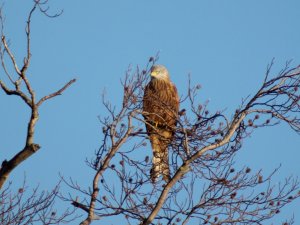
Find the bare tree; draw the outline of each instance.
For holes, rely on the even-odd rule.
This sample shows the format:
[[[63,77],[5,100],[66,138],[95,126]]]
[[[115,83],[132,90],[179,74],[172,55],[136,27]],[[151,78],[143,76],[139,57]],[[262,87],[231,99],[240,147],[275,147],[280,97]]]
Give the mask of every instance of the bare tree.
[[[39,117],[39,108],[45,101],[62,94],[71,84],[75,82],[75,79],[68,81],[63,87],[56,91],[39,99],[38,100],[33,87],[30,82],[27,72],[30,65],[31,57],[31,20],[34,13],[38,11],[48,17],[57,17],[61,14],[49,15],[47,6],[48,0],[33,0],[33,6],[29,13],[26,24],[26,54],[21,65],[17,62],[14,51],[13,53],[11,49],[4,32],[4,17],[1,8],[0,11],[1,41],[0,48],[0,58],[4,74],[0,78],[0,88],[8,95],[13,95],[18,97],[30,108],[30,117],[28,123],[25,145],[21,150],[17,151],[15,155],[9,160],[3,159],[0,169],[0,218],[1,224],[32,224],[36,221],[39,221],[39,224],[57,224],[60,222],[65,222],[67,217],[73,213],[67,210],[61,214],[55,212],[53,207],[54,205],[54,200],[57,196],[58,192],[58,185],[52,191],[39,193],[38,188],[34,188],[32,192],[24,194],[28,188],[25,185],[14,194],[10,183],[5,187],[4,185],[12,171],[19,165],[40,149],[40,145],[34,142],[35,131],[35,127]]]
[[[76,181],[64,179],[65,183],[83,195],[82,199],[67,196],[64,200],[71,201],[72,205],[85,211],[88,215],[81,225],[91,224],[93,220],[100,220],[104,218],[122,218],[129,224],[259,224],[280,213],[280,209],[300,196],[299,185],[297,178],[289,177],[277,185],[272,180],[279,168],[275,169],[271,174],[266,175],[260,171],[252,171],[249,167],[236,168],[234,158],[241,148],[245,139],[258,128],[265,127],[271,127],[285,121],[295,132],[300,133],[300,109],[299,105],[300,67],[290,68],[290,62],[275,76],[271,74],[273,61],[268,67],[262,83],[257,92],[242,100],[241,104],[229,118],[224,112],[218,111],[213,113],[209,112],[207,103],[200,104],[197,97],[200,85],[193,87],[190,81],[186,97],[182,97],[182,103],[189,107],[181,110],[176,131],[176,137],[169,147],[171,172],[171,180],[166,184],[163,180],[152,185],[149,174],[151,167],[149,157],[145,153],[145,149],[149,148],[142,115],[142,106],[143,92],[149,76],[149,70],[157,59],[152,57],[144,70],[138,68],[134,71],[129,69],[122,83],[124,95],[122,106],[116,107],[103,96],[103,104],[107,110],[106,116],[100,118],[103,134],[102,144],[91,160],[87,160],[87,165],[94,170],[94,178],[90,187],[86,191]],[[291,224],[293,220],[283,223]]]
[[[23,185],[16,192],[12,191],[11,183],[0,192],[0,223],[6,225],[35,224],[35,223],[39,224],[48,225],[53,224],[68,223],[74,220],[76,217],[73,216],[74,210],[67,210],[62,213],[58,212],[55,208],[55,200],[58,194],[59,190],[59,185],[56,186],[49,192],[44,191],[40,192],[38,188],[34,188],[33,190],[29,190],[24,181]]]
[[[107,111],[104,117],[100,118],[103,133],[102,142],[92,159],[85,161],[93,171],[94,175],[90,188],[86,189],[71,179],[63,181],[79,193],[80,198],[69,195],[59,196],[88,214],[81,224],[86,225],[104,218],[122,218],[129,224],[253,224],[260,224],[278,214],[282,208],[300,196],[298,179],[291,177],[276,185],[272,180],[279,168],[266,175],[260,171],[252,171],[250,167],[238,168],[234,162],[234,158],[241,148],[245,139],[258,128],[272,126],[285,121],[295,132],[300,133],[299,103],[300,67],[291,68],[289,63],[276,75],[271,74],[273,61],[268,67],[261,86],[256,93],[242,100],[241,104],[229,117],[224,111],[210,112],[207,103],[201,104],[197,97],[199,86],[193,86],[189,83],[187,94],[181,100],[186,107],[180,111],[174,139],[169,147],[171,178],[169,182],[159,181],[153,184],[149,175],[151,160],[144,150],[149,147],[143,119],[142,103],[145,85],[148,81],[150,67],[155,64],[157,58],[151,57],[145,69],[128,70],[122,83],[124,98],[121,106],[115,106],[103,96],[103,104]],[[18,151],[11,159],[3,160],[0,170],[0,221],[4,224],[31,224],[36,223],[48,224],[69,223],[72,211],[67,211],[60,214],[56,212],[54,202],[58,192],[58,186],[48,192],[39,192],[36,187],[28,194],[28,188],[25,183],[15,192],[6,181],[13,170],[41,148],[34,142],[35,126],[39,117],[39,108],[45,101],[62,94],[76,79],[70,81],[57,91],[38,99],[31,84],[27,73],[31,58],[31,17],[37,10],[49,17],[56,17],[61,14],[49,15],[47,6],[48,0],[34,0],[34,5],[29,13],[26,25],[26,54],[21,65],[17,62],[4,33],[2,10],[0,11],[1,31],[0,57],[4,75],[0,80],[1,89],[8,95],[16,95],[30,108],[30,116],[24,148]],[[284,224],[291,224],[294,220],[284,221]],[[9,72],[9,64],[13,69],[13,74]]]

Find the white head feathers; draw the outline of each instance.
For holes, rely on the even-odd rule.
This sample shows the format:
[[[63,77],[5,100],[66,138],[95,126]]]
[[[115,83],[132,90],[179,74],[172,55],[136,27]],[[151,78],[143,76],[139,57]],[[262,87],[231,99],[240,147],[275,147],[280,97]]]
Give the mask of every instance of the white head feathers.
[[[154,65],[151,69],[151,74],[150,72],[151,77],[157,79],[168,80],[168,81],[170,80],[169,75],[169,73],[165,66],[161,65]]]

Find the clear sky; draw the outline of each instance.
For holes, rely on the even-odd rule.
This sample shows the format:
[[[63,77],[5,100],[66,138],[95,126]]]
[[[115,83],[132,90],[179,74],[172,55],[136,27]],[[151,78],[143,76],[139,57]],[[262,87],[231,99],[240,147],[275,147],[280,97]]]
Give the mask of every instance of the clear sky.
[[[112,0],[108,1],[92,0],[87,1],[71,0],[50,1],[50,12],[57,12],[63,8],[64,12],[59,18],[51,19],[47,18],[38,13],[33,16],[32,29],[32,61],[28,74],[37,95],[41,97],[57,89],[70,79],[77,78],[77,82],[62,95],[44,104],[40,110],[40,119],[37,126],[35,141],[42,146],[41,150],[10,174],[15,186],[19,185],[25,173],[30,187],[38,184],[46,189],[55,185],[59,178],[58,173],[71,177],[87,187],[90,183],[93,173],[84,163],[85,159],[93,157],[93,152],[99,147],[101,139],[101,127],[96,116],[106,114],[101,103],[101,93],[105,87],[113,104],[120,104],[122,97],[120,81],[129,65],[143,67],[147,62],[148,58],[160,52],[159,63],[166,65],[170,72],[172,80],[177,86],[180,94],[185,94],[187,87],[187,77],[190,73],[194,84],[201,83],[200,100],[209,100],[211,109],[227,109],[228,114],[240,104],[242,98],[256,91],[262,81],[268,63],[275,57],[274,75],[282,68],[287,60],[293,60],[294,67],[300,63],[300,52],[299,48],[300,34],[299,24],[300,18],[300,0],[251,0],[246,1],[228,0],[151,0]],[[300,176],[299,152],[300,136],[283,124],[276,127],[257,130],[245,143],[243,150],[239,152],[237,159],[239,163],[267,173],[281,164],[281,169],[276,179],[281,180],[290,175]],[[0,160],[11,158],[24,145],[26,128],[29,112],[25,104],[15,97],[9,97],[0,92]],[[6,16],[5,31],[17,60],[21,63],[25,50],[25,23],[32,1],[24,1],[10,0],[5,2],[3,10]],[[300,221],[299,209],[300,202],[298,199],[277,218],[290,217],[294,211],[296,222]],[[4,75],[2,70],[0,74],[2,80]]]

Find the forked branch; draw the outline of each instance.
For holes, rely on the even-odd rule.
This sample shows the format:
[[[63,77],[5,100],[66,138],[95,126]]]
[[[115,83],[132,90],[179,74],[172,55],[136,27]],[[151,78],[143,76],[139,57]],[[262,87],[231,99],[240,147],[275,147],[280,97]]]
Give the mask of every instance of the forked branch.
[[[25,144],[24,148],[17,153],[9,160],[4,160],[0,169],[0,189],[2,188],[9,175],[17,166],[28,158],[37,151],[39,150],[40,146],[34,143],[35,126],[39,118],[39,107],[45,101],[62,94],[66,89],[76,81],[75,78],[71,80],[60,89],[57,91],[43,97],[38,101],[36,99],[36,95],[26,73],[30,63],[31,53],[30,41],[31,33],[31,19],[33,14],[38,7],[43,14],[48,11],[42,10],[43,6],[47,1],[34,0],[34,5],[29,14],[27,21],[26,30],[26,40],[27,52],[24,59],[23,65],[20,70],[18,65],[13,52],[11,50],[6,40],[3,29],[4,25],[2,10],[0,13],[1,31],[2,39],[2,44],[0,50],[1,58],[1,62],[5,72],[14,87],[10,89],[0,78],[0,86],[3,91],[8,95],[13,95],[17,96],[29,106],[31,113],[28,125]],[[14,79],[9,73],[8,75],[7,66],[5,60],[5,54],[7,53],[11,63],[18,78]],[[21,85],[22,83],[26,84],[22,91]]]

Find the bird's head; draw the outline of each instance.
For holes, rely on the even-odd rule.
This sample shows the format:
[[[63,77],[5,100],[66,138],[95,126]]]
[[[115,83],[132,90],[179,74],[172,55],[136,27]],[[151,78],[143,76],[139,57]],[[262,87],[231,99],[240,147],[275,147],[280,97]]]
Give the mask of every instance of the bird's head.
[[[154,78],[155,79],[160,79],[169,81],[170,80],[169,75],[169,73],[165,66],[161,65],[155,65],[153,66],[152,66],[150,74],[152,79]]]

